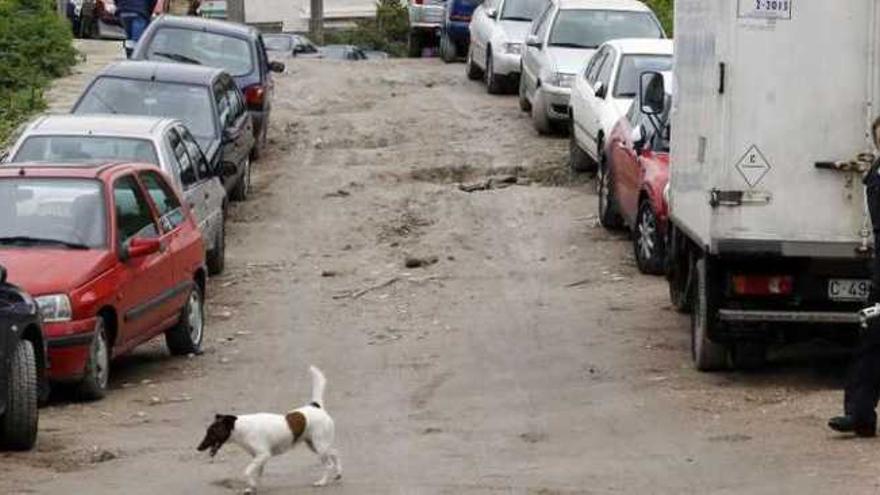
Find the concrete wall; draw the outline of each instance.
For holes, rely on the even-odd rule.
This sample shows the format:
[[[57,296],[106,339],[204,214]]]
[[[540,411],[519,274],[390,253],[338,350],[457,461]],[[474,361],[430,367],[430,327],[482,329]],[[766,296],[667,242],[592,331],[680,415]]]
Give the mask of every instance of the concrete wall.
[[[245,7],[246,23],[257,23],[284,22],[284,31],[307,31],[310,12],[310,0],[245,0]],[[336,19],[347,18],[373,17],[375,13],[375,4],[373,0],[325,0],[324,9],[325,19],[329,21]]]

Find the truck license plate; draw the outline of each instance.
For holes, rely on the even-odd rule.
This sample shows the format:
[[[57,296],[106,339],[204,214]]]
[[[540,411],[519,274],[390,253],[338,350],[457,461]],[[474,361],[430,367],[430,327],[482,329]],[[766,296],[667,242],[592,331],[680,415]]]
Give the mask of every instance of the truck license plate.
[[[866,301],[868,297],[871,286],[870,280],[858,279],[830,279],[828,286],[829,299],[835,301]]]

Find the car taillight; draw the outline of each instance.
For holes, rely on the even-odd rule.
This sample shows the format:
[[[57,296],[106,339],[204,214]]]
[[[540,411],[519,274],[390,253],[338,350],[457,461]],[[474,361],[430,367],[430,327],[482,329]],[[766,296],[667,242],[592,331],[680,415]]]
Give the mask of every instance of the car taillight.
[[[253,107],[256,106],[262,106],[264,101],[265,91],[264,87],[260,84],[256,84],[245,88],[244,93],[245,100],[248,105]]]
[[[744,275],[735,275],[732,277],[733,285],[733,290],[736,295],[749,296],[771,296],[790,295],[793,291],[793,276],[787,276]]]

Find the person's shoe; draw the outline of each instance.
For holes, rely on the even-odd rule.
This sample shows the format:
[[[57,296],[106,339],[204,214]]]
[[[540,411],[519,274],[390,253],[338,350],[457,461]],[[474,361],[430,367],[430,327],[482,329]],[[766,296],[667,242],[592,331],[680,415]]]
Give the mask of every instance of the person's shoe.
[[[828,423],[828,426],[833,430],[845,433],[854,433],[860,437],[873,437],[877,435],[876,423],[859,423],[851,416],[846,415],[832,418]]]

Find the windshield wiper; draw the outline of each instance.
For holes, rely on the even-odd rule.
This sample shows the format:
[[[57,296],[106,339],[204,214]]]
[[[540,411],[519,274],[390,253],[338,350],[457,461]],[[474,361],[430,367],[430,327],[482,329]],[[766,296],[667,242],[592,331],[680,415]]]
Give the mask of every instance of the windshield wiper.
[[[530,22],[533,20],[525,17],[513,16],[509,16],[507,17],[502,17],[501,21],[502,20],[517,21],[526,22]]]
[[[87,245],[79,243],[70,242],[57,239],[33,237],[29,236],[9,236],[7,237],[0,237],[0,244],[24,244],[59,245],[72,249],[85,250],[91,249]]]
[[[196,59],[180,54],[176,53],[164,52],[153,52],[152,55],[158,56],[172,60],[177,62],[186,63],[197,65],[202,65],[202,62]]]
[[[550,43],[549,47],[550,46],[559,47],[573,48],[586,49],[594,49],[598,46],[585,45],[576,43],[562,42],[557,42],[555,43]]]

